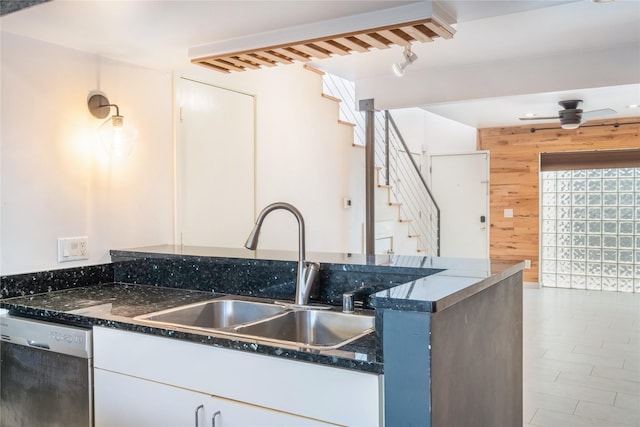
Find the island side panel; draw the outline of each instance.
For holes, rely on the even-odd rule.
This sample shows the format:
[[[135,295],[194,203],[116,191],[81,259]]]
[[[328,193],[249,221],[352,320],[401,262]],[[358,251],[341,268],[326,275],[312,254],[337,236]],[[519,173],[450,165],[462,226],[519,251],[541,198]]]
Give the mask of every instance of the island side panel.
[[[430,402],[431,398],[430,379],[430,347],[429,343],[430,317],[431,313],[390,310],[383,310],[383,334],[385,338],[383,343],[384,359],[384,400],[385,404],[384,415],[386,426],[416,426],[431,427]]]
[[[523,337],[522,272],[518,272],[488,288],[440,312],[433,313],[431,319],[432,427],[459,426],[477,426],[510,427],[522,424],[522,341]]]

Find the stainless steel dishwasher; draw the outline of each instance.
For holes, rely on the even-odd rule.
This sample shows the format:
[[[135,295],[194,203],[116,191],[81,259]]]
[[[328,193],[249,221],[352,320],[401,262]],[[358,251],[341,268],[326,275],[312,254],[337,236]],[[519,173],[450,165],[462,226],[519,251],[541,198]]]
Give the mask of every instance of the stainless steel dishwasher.
[[[6,315],[0,316],[0,426],[5,427],[27,426],[34,427],[85,427],[93,425],[92,337],[91,330]]]

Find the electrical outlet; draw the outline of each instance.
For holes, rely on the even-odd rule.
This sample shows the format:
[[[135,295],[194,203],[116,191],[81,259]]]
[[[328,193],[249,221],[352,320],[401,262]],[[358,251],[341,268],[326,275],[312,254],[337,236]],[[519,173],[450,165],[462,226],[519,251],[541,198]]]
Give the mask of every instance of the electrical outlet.
[[[527,259],[525,261],[524,259],[525,265],[525,269],[530,269],[531,267],[531,260]]]
[[[58,262],[63,262],[89,259],[88,236],[82,236],[78,237],[57,238]]]
[[[87,260],[88,258],[89,253],[88,250],[88,237],[83,237],[78,240],[78,256],[86,257]]]

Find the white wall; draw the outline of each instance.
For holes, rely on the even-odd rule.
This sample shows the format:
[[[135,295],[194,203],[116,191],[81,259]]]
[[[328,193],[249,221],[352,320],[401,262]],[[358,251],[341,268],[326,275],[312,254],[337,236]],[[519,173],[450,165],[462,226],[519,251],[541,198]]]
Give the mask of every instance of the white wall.
[[[423,153],[422,168],[426,182],[430,185],[431,176],[428,172],[431,161],[430,156],[436,154],[468,153],[476,151],[477,129],[437,115],[416,107],[391,110],[391,114],[408,146],[415,153]]]
[[[173,177],[171,109],[171,75],[111,61],[91,55],[2,32],[1,48],[1,206],[1,244],[0,273],[4,275],[110,262],[109,249],[171,242],[173,237]],[[119,105],[121,114],[139,129],[138,144],[128,158],[108,159],[96,148],[95,129],[103,122],[90,115],[86,104],[89,91],[102,90],[110,101]],[[89,236],[90,259],[85,261],[57,263],[56,238],[83,235]]]
[[[174,229],[172,120],[177,111],[172,106],[172,77],[169,73],[145,69],[9,34],[2,33],[2,132],[0,275],[109,262],[108,249],[167,243],[173,243]],[[362,250],[364,150],[351,147],[351,128],[337,124],[337,104],[319,97],[322,90],[321,78],[298,64],[225,75],[194,65],[175,74],[256,95],[256,211],[275,201],[291,202],[301,210],[307,221],[307,251],[358,252]],[[100,89],[121,108],[121,113],[139,129],[138,143],[131,156],[121,159],[105,159],[95,147],[95,129],[101,122],[90,115],[85,104],[89,91]],[[420,110],[394,114],[402,129],[407,121],[412,127],[405,131],[411,140],[421,138],[428,153],[471,151],[475,150],[475,131]],[[274,212],[263,229],[260,248],[289,249],[297,248],[297,223],[287,212]],[[57,263],[56,238],[88,235],[91,257],[88,261]],[[344,197],[352,198],[353,208],[343,209]]]
[[[343,209],[343,197],[350,197],[356,190],[351,187],[351,167],[354,156],[363,156],[365,151],[352,147],[352,128],[338,124],[338,109],[336,103],[321,97],[322,83],[320,76],[296,64],[234,74],[223,74],[196,66],[178,71],[179,75],[222,87],[256,95],[256,214],[271,202],[282,201],[292,203],[302,212],[306,223],[307,251],[343,252],[360,250],[361,230],[353,216],[358,214],[358,208]],[[292,215],[283,211],[274,211],[266,221],[259,242],[259,248],[295,250],[297,246],[297,223]],[[353,200],[362,206],[365,201]]]
[[[391,114],[409,147],[414,152],[424,151],[428,155],[435,154],[469,152],[476,151],[477,132],[475,128],[445,118],[416,107],[391,110]]]

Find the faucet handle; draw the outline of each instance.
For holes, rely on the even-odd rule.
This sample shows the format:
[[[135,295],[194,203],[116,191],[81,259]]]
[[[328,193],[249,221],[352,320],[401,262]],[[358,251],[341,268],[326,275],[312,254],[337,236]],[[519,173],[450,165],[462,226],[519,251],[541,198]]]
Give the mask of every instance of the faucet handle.
[[[343,310],[341,310],[345,313],[353,313],[354,311],[354,293],[352,292],[345,292],[347,293],[343,293]]]
[[[314,262],[305,262],[304,269],[304,277],[303,277],[305,285],[310,286],[312,285],[314,280],[317,273],[320,269],[320,263]]]

